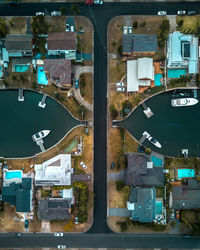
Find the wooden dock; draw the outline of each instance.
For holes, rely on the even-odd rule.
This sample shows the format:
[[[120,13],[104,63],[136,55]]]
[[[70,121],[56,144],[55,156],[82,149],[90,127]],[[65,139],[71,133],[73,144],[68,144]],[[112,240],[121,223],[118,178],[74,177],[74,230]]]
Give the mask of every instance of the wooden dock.
[[[142,106],[144,109],[143,113],[144,111],[144,114],[148,117],[146,118],[151,118],[149,117],[153,116],[154,113],[153,113],[149,107],[148,108],[144,102],[143,101]]]
[[[139,141],[140,144],[142,144],[147,137],[147,135],[143,135]]]
[[[45,93],[42,98],[42,100],[43,101],[39,102],[38,106],[42,108],[45,108],[46,107],[46,103],[45,103],[47,96]]]
[[[19,91],[18,97],[18,101],[21,101],[19,102],[24,101],[23,89],[20,88]]]

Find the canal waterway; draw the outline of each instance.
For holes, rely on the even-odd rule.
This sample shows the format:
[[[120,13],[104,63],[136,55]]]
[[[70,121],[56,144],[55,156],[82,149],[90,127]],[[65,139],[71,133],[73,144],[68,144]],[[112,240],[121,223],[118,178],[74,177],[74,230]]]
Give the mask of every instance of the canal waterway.
[[[114,123],[114,125],[120,126],[125,128],[139,141],[142,136],[143,132],[146,131],[153,137],[163,146],[160,150],[152,144],[146,139],[143,144],[148,147],[151,147],[152,150],[171,156],[176,156],[181,155],[183,149],[189,149],[189,156],[200,156],[200,102],[197,105],[185,107],[172,107],[170,103],[172,98],[172,90],[155,96],[144,102],[152,110],[154,114],[151,118],[147,118],[143,112],[143,108],[141,105],[136,108],[129,117],[128,117],[123,121]],[[188,92],[192,94],[192,90],[182,90],[182,92]],[[200,100],[200,94],[198,90],[198,99]]]
[[[10,158],[32,156],[42,151],[40,149],[32,139],[32,135],[42,130],[51,130],[50,134],[44,139],[44,146],[46,150],[55,144],[64,137],[66,133],[74,127],[80,124],[80,122],[72,117],[70,113],[61,105],[50,97],[47,97],[46,102],[46,108],[42,108],[38,107],[38,103],[42,100],[42,94],[31,91],[24,91],[24,102],[18,102],[18,90],[0,90],[0,112],[1,116],[0,127],[0,156]]]

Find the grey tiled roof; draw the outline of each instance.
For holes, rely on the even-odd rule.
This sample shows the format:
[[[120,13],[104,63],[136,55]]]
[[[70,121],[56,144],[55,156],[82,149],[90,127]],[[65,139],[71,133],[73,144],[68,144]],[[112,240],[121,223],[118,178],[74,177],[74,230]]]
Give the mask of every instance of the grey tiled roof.
[[[122,51],[125,53],[129,53],[133,52],[133,35],[131,34],[125,34],[127,35],[123,35],[122,38]]]
[[[131,193],[129,199],[130,203],[134,203],[134,210],[132,210],[132,220],[134,220],[142,222],[151,222],[155,219],[156,201],[156,189],[154,188],[140,188],[136,187],[131,189]]]
[[[28,34],[26,35],[6,35],[5,43],[6,47],[6,49],[11,51],[16,50],[27,51],[31,51],[32,49],[32,35]]]
[[[125,174],[125,181],[126,185],[137,186],[163,186],[164,184],[164,176],[163,169],[164,168],[160,167],[147,168],[147,163],[149,160],[146,156],[139,154],[129,154],[127,155],[127,159],[128,165]]]

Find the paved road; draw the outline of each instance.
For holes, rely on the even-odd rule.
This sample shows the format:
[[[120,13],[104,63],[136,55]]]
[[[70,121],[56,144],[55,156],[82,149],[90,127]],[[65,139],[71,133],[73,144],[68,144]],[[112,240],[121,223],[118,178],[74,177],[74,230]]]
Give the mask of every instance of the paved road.
[[[183,9],[186,10],[195,10],[200,13],[200,2],[186,2],[180,3],[172,2],[168,3],[164,2],[143,2],[121,3],[117,2],[115,3],[106,3],[102,6],[97,6],[89,7],[84,4],[79,4],[80,14],[84,15],[92,20],[95,28],[94,39],[94,101],[95,99],[94,108],[94,185],[95,199],[94,222],[92,227],[87,234],[67,234],[62,238],[49,237],[49,235],[33,234],[35,235],[28,234],[22,237],[17,240],[13,235],[0,234],[0,247],[55,247],[59,244],[65,244],[70,247],[85,247],[90,248],[111,247],[134,248],[138,247],[143,248],[159,247],[188,248],[199,248],[200,244],[198,239],[185,239],[180,236],[164,235],[120,235],[111,233],[106,223],[107,213],[107,198],[106,193],[107,189],[106,176],[106,149],[107,145],[106,138],[106,132],[107,100],[106,96],[107,92],[107,52],[106,48],[107,40],[107,26],[110,19],[117,15],[156,15],[158,10],[167,10],[170,15],[175,14],[177,10]],[[15,7],[5,4],[1,4],[0,12],[0,16],[28,16],[35,15],[36,12],[47,9],[49,12],[58,9],[61,5],[65,5],[67,10],[67,15],[73,15],[70,11],[70,3],[25,3],[19,7]]]

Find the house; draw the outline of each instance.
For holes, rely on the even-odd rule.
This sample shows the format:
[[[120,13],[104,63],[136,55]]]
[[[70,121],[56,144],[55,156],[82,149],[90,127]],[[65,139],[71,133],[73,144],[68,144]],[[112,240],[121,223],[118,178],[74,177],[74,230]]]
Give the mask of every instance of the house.
[[[62,220],[70,218],[69,212],[70,206],[70,201],[66,199],[57,199],[51,198],[46,200],[44,199],[39,200],[38,205],[38,218],[41,220]]]
[[[35,185],[38,186],[52,186],[57,185],[55,186],[64,185],[71,185],[71,174],[73,171],[73,169],[71,169],[71,155],[69,154],[60,154],[46,161],[41,164],[36,164],[34,168],[35,172]]]
[[[169,204],[170,208],[174,209],[175,210],[196,209],[199,209],[200,207],[200,185],[198,181],[194,179],[188,179],[187,182],[187,184],[182,184],[179,186],[173,186],[173,189],[171,193],[170,192]]]
[[[44,62],[44,70],[47,76],[47,79],[50,79],[51,83],[52,82],[59,87],[67,87],[67,88],[71,87],[71,73],[72,75],[71,66],[71,60],[61,59],[45,59]]]
[[[11,182],[7,185],[2,187],[2,200],[3,202],[7,202],[14,206],[16,206],[16,212],[30,212],[32,209],[32,178],[23,178],[22,177],[21,182],[15,183],[16,182]]]
[[[139,87],[149,87],[154,79],[154,71],[153,60],[152,58],[142,57],[144,58],[139,58],[136,60],[128,60],[127,63],[127,92],[130,92],[139,91]]]
[[[153,166],[153,163],[149,161],[149,158],[142,154],[132,153],[131,154],[127,154],[127,166],[125,174],[125,183],[126,185],[130,185],[134,187],[147,187],[160,186],[164,186],[164,174],[163,167],[161,167]]]
[[[147,188],[133,187],[135,188],[131,188],[131,192],[129,197],[129,201],[127,203],[127,207],[132,213],[131,218],[133,221],[146,222],[151,222],[155,220],[156,216],[156,189],[154,188]]]
[[[124,34],[122,37],[122,55],[133,55],[138,56],[136,55],[148,56],[146,55],[150,56],[154,55],[157,50],[157,37],[156,35],[142,34]]]
[[[47,45],[48,55],[51,56],[56,56],[63,55],[65,59],[76,59],[76,33],[74,32],[70,32],[59,32],[49,33],[47,39]]]
[[[33,55],[33,50],[32,52],[33,47],[32,40],[32,35],[28,34],[17,35],[9,34],[11,35],[6,35],[5,42],[5,47],[8,52],[8,56],[11,57],[25,57],[29,56],[29,57]]]
[[[180,31],[175,31],[169,35],[167,43],[167,68],[172,69],[188,69],[188,73],[191,74],[195,74],[199,72],[199,65],[198,44],[198,38],[191,34],[185,34],[178,32]]]

